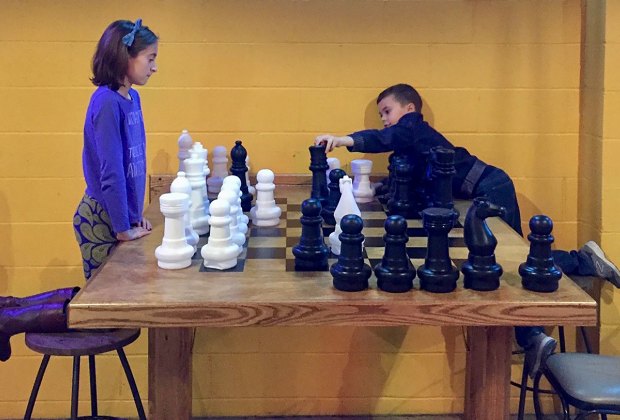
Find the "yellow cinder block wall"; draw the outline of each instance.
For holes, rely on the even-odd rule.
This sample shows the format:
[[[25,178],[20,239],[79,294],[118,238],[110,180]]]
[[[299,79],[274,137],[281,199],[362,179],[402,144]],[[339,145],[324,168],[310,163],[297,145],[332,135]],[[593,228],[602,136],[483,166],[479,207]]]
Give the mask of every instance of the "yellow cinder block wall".
[[[308,173],[308,148],[316,134],[327,132],[341,134],[380,126],[374,103],[377,92],[389,85],[405,81],[417,87],[424,99],[424,117],[456,144],[464,146],[484,160],[506,170],[515,180],[524,221],[541,212],[553,217],[557,245],[566,249],[577,246],[580,146],[581,4],[579,0],[523,1],[430,0],[422,1],[373,0],[159,1],[58,2],[5,0],[0,3],[0,222],[0,294],[24,295],[84,283],[71,224],[73,212],[84,188],[81,171],[81,133],[86,106],[91,92],[89,64],[98,38],[111,20],[140,18],[161,36],[159,71],[141,91],[147,131],[149,173],[173,173],[177,166],[177,137],[186,128],[208,148],[242,139],[250,154],[252,171],[267,167],[278,173]],[[194,350],[194,415],[225,415],[399,413],[446,413],[462,411],[464,380],[464,348],[460,329],[418,327],[410,328],[262,328],[198,330]],[[0,364],[0,386],[0,417],[21,417],[40,358],[24,347],[22,337],[13,338],[14,355],[9,362]],[[67,416],[70,378],[68,361],[52,361],[35,410],[46,417]],[[114,415],[135,416],[130,394],[115,357],[101,358],[101,408]],[[142,395],[146,401],[146,337],[128,349]],[[609,179],[601,187],[604,211],[613,212],[613,161],[607,161]],[[377,174],[385,172],[386,156],[372,156]],[[339,149],[336,154],[345,164],[359,156]],[[613,102],[618,91],[605,91]],[[613,114],[605,112],[613,130]]]

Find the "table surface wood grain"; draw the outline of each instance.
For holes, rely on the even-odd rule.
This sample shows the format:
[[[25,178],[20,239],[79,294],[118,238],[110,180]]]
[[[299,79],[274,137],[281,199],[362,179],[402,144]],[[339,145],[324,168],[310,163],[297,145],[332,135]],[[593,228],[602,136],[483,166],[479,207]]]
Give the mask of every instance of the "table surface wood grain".
[[[73,328],[142,327],[206,327],[333,325],[366,326],[431,325],[492,326],[528,325],[574,325],[587,326],[596,324],[596,302],[566,276],[561,279],[558,291],[551,293],[535,293],[522,288],[518,267],[526,258],[530,245],[498,218],[487,220],[498,241],[496,256],[504,271],[499,289],[491,292],[480,292],[463,289],[462,273],[455,292],[443,294],[430,293],[417,289],[401,294],[386,293],[377,289],[374,274],[370,281],[371,288],[362,292],[348,293],[333,289],[330,272],[289,272],[284,269],[284,264],[274,264],[272,260],[255,260],[240,272],[198,272],[199,260],[194,260],[191,267],[180,270],[165,270],[158,267],[154,252],[163,237],[163,219],[156,201],[148,207],[146,216],[153,222],[153,233],[139,240],[121,243],[101,269],[69,304],[69,326]],[[276,194],[298,202],[309,196],[309,188],[304,186],[285,187],[277,186]],[[462,218],[467,208],[461,208]]]

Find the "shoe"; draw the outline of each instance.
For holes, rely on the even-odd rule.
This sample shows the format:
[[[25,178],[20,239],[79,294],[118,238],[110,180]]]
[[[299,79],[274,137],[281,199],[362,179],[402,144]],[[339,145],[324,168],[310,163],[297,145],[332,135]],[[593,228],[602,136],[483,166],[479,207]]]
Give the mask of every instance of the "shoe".
[[[597,276],[608,280],[618,288],[620,288],[620,270],[610,261],[606,257],[604,252],[596,242],[593,241],[589,241],[578,251],[580,255],[584,256],[591,262]]]
[[[557,341],[553,338],[543,333],[539,333],[532,338],[529,346],[525,352],[525,366],[528,370],[529,376],[534,379],[547,357],[553,353],[557,345]]]

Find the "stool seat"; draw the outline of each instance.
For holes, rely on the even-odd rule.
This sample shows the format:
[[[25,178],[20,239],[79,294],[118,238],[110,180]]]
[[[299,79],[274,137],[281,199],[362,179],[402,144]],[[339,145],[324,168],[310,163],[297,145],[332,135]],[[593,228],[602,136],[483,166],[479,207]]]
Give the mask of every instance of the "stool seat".
[[[620,357],[594,354],[574,353],[564,353],[551,355],[546,362],[547,375],[551,375],[570,399],[572,404],[580,408],[589,409],[596,406],[609,408],[617,410],[620,406]]]
[[[140,336],[140,329],[107,329],[105,330],[76,330],[60,333],[25,333],[25,342],[28,348],[40,353],[57,356],[81,356],[98,354],[119,349],[133,342]]]

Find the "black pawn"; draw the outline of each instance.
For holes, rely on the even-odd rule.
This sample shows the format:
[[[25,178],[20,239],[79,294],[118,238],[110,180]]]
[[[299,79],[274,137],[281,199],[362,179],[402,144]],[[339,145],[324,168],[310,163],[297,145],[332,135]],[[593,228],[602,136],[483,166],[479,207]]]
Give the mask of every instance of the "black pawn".
[[[341,169],[335,169],[330,172],[329,179],[330,181],[328,185],[329,193],[327,204],[323,208],[322,214],[324,222],[329,225],[335,225],[336,221],[334,217],[334,212],[340,200],[341,196],[339,181],[347,174]]]
[[[300,219],[302,226],[302,231],[299,244],[293,247],[292,252],[295,257],[295,271],[325,271],[328,267],[328,261],[329,249],[324,242],[322,229],[321,206],[320,201],[312,198],[304,201],[301,206],[301,211],[302,215]]]
[[[452,190],[452,179],[456,172],[454,162],[454,158],[455,154],[454,150],[438,146],[431,150],[432,180],[433,189],[432,190],[432,206],[451,209],[454,209]]]
[[[486,218],[504,215],[505,209],[490,202],[485,198],[475,198],[466,215],[464,227],[464,239],[469,251],[468,259],[463,265],[461,269],[464,275],[464,287],[480,291],[490,291],[499,288],[500,278],[503,273],[501,265],[497,264],[494,252],[497,245],[497,240],[486,223]]]
[[[452,264],[449,254],[449,249],[448,234],[453,226],[457,216],[455,212],[451,210],[442,208],[429,208],[422,211],[422,215],[423,225],[428,234],[427,254],[423,265],[418,268],[417,273],[420,280],[420,285],[421,289],[436,293],[445,293],[453,291],[456,287],[456,283],[459,276],[459,271]]]
[[[249,192],[246,180],[246,173],[248,170],[246,163],[247,151],[242,145],[242,141],[237,140],[234,147],[231,150],[230,154],[232,162],[231,169],[230,168],[231,173],[239,178],[241,182],[241,206],[243,211],[247,212],[251,210],[253,196]]]
[[[327,163],[327,157],[324,145],[309,146],[311,162],[309,168],[312,172],[312,181],[311,198],[320,199],[322,207],[327,204],[328,193],[326,171],[329,167]]]
[[[365,236],[361,233],[363,226],[362,218],[356,215],[350,214],[344,216],[341,220],[340,224],[342,232],[339,236],[341,243],[341,252],[336,263],[331,266],[330,271],[333,277],[333,284],[336,289],[349,292],[361,291],[367,289],[369,285],[368,280],[372,271],[369,265],[364,263],[364,259],[362,249],[362,244]]]
[[[530,243],[530,250],[526,262],[519,265],[519,273],[522,278],[522,286],[526,289],[538,292],[552,292],[557,290],[559,286],[559,280],[562,276],[562,272],[555,264],[551,252],[551,245],[554,241],[554,237],[551,233],[553,228],[553,222],[548,216],[542,215],[536,215],[531,218],[529,224],[531,232],[528,236]]]
[[[412,166],[404,159],[394,159],[393,180],[393,192],[387,204],[389,215],[399,215],[408,218],[415,217],[415,211],[414,204],[411,200]]]
[[[404,217],[395,215],[387,218],[384,226],[387,233],[383,237],[385,244],[385,251],[381,262],[374,267],[374,272],[378,280],[378,287],[382,290],[396,293],[410,291],[413,287],[413,280],[416,274],[416,271],[407,254],[406,245],[408,241],[407,230],[407,223]]]

